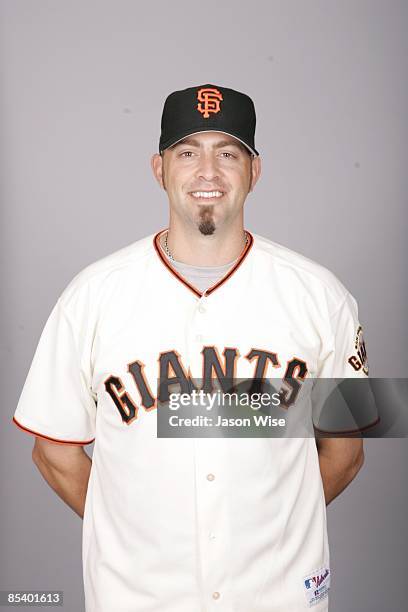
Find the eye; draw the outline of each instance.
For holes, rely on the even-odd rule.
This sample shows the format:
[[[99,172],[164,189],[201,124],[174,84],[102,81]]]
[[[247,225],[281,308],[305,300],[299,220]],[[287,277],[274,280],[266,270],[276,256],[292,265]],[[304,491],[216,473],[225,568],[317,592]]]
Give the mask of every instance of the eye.
[[[180,153],[180,157],[187,156],[185,157],[190,157],[192,155],[192,151],[182,151],[184,152]]]
[[[227,152],[222,152],[221,155],[225,155],[229,157],[226,158],[229,159],[235,158],[235,155],[231,154],[233,153]]]

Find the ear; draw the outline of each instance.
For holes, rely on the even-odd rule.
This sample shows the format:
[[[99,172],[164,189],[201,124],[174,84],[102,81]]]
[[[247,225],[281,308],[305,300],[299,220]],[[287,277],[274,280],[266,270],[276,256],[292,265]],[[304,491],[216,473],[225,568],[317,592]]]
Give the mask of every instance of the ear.
[[[251,160],[252,168],[252,179],[249,192],[250,191],[251,192],[254,188],[260,176],[261,172],[261,161],[260,156],[256,156]]]
[[[156,153],[152,156],[151,161],[151,165],[153,173],[156,179],[160,186],[164,189],[163,178],[163,160],[162,156],[158,153]]]

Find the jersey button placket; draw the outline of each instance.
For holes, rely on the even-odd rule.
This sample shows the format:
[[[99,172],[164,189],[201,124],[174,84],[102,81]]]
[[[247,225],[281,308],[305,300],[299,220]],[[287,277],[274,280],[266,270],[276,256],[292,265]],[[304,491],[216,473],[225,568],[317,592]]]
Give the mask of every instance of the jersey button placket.
[[[200,311],[202,310],[206,311],[206,307],[202,303],[203,299],[202,297],[194,301],[189,319],[186,323],[185,347],[186,361],[188,364],[192,375],[201,385],[202,369],[202,356],[201,352],[203,343],[205,338],[205,313]]]
[[[206,325],[208,318],[206,315],[208,310],[204,293],[199,300],[195,304],[190,324],[187,331],[187,335],[188,339],[187,348],[189,356],[189,361],[192,367],[192,372],[194,372],[194,377],[199,377],[199,381],[201,384],[202,368],[202,356],[201,351],[206,335]]]
[[[228,574],[228,549],[227,538],[222,536],[227,532],[227,518],[224,500],[225,486],[222,481],[222,471],[223,459],[218,457],[218,451],[222,454],[223,440],[208,438],[199,438],[194,441],[196,454],[197,510],[198,530],[200,541],[199,545],[205,604],[205,611],[218,610],[222,607],[223,612],[232,612],[224,594],[230,590],[225,582]],[[196,304],[192,319],[192,326],[190,330],[194,354],[193,359],[198,384],[202,385],[202,352],[203,344],[208,336],[208,326],[210,322],[210,313],[211,307],[204,293]]]
[[[218,438],[203,438],[196,440],[197,460],[197,508],[198,528],[200,536],[200,550],[204,595],[208,612],[221,609],[226,612],[230,612],[232,603],[226,594],[230,592],[230,567],[229,550],[228,504],[226,498],[225,465],[225,441]]]
[[[203,340],[203,335],[204,334],[200,333],[203,329],[204,327],[203,322],[203,315],[206,313],[207,309],[203,302],[204,298],[206,297],[202,297],[199,302],[198,305],[197,310],[200,316],[198,319],[199,323],[199,330],[195,337],[196,341],[198,344],[202,344]]]

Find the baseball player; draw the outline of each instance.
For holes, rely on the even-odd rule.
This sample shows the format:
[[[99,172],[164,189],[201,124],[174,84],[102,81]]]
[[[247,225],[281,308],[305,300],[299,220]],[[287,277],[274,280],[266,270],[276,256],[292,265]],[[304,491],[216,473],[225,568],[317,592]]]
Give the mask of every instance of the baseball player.
[[[244,228],[243,213],[245,200],[259,179],[262,164],[254,143],[255,107],[249,96],[225,87],[207,84],[170,93],[164,104],[159,150],[150,161],[155,178],[169,197],[170,225],[84,268],[61,293],[45,325],[13,419],[16,426],[36,437],[32,458],[53,489],[83,520],[83,577],[87,612],[296,612],[312,608],[317,612],[329,610],[330,564],[325,508],[355,477],[363,462],[362,438],[266,437],[201,437],[168,438],[157,436],[158,380],[169,390],[172,384],[233,374],[242,380],[258,375],[297,379],[368,377],[368,363],[355,299],[329,270],[281,245]],[[82,447],[94,442],[92,461]]]

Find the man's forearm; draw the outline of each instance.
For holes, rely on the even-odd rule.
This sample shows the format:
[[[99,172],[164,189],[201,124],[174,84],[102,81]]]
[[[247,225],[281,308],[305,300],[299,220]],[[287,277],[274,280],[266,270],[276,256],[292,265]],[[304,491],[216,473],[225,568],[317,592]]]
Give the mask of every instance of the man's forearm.
[[[54,464],[41,457],[35,457],[35,463],[44,478],[50,486],[68,506],[70,506],[82,519],[84,514],[85,501],[92,461],[85,451],[76,456],[75,461],[70,463],[69,467]]]
[[[363,459],[360,459],[354,463],[346,465],[340,463],[336,463],[333,459],[326,456],[322,453],[319,453],[319,458],[320,470],[322,478],[326,504],[326,506],[342,492],[350,483],[355,477],[361,468],[363,463]]]

